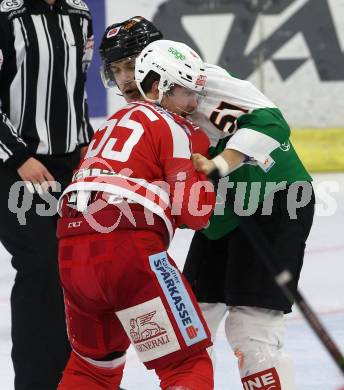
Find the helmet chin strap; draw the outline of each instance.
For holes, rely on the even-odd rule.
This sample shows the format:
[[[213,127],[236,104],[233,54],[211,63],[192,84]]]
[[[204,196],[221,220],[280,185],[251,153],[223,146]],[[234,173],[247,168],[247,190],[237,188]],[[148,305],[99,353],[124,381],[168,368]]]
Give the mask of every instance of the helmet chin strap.
[[[163,98],[164,91],[160,88],[158,88],[159,93],[157,103],[160,105]]]
[[[180,115],[184,116],[191,115],[197,110],[195,109],[191,111],[187,111],[184,109],[178,106],[175,107],[178,109],[183,113]]]
[[[115,87],[115,91],[114,91],[117,96],[123,97],[123,95],[121,91],[120,91],[118,87]]]

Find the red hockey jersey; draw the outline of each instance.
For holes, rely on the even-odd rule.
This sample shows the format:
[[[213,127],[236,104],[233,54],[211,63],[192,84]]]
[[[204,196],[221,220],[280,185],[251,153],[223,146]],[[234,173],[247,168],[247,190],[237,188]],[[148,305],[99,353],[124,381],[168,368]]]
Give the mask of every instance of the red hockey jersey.
[[[207,223],[215,204],[215,194],[212,186],[204,175],[195,171],[191,161],[190,140],[183,126],[190,127],[190,122],[180,117],[177,123],[173,115],[158,106],[144,102],[134,102],[121,109],[108,119],[96,132],[81,163],[73,181],[64,192],[61,199],[67,194],[72,194],[76,196],[76,206],[79,211],[86,211],[91,192],[99,191],[140,204],[163,219],[171,239],[173,235],[174,228],[184,224],[195,230],[203,228]]]
[[[172,114],[176,122],[182,127],[189,137],[191,149],[192,153],[199,153],[205,157],[209,158],[209,154],[210,142],[208,135],[206,134],[204,130],[194,123],[189,120],[191,119],[186,119],[176,114]]]

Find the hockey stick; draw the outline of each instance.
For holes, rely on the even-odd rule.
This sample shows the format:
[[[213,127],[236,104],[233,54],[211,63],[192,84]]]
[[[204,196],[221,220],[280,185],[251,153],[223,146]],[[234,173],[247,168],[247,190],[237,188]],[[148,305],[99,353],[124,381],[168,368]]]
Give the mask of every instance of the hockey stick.
[[[279,271],[271,259],[275,259],[276,255],[267,239],[256,222],[252,217],[239,217],[240,219],[240,227],[243,232],[250,243],[255,250],[259,258],[289,301],[296,304],[306,320],[337,365],[344,376],[344,358],[341,352],[320,321],[318,317],[297,288],[294,293],[291,286],[292,278],[291,274],[287,269]],[[233,207],[235,199],[235,194],[233,190],[228,189],[225,202],[234,212]],[[217,169],[208,175],[208,178],[216,185],[221,177]]]

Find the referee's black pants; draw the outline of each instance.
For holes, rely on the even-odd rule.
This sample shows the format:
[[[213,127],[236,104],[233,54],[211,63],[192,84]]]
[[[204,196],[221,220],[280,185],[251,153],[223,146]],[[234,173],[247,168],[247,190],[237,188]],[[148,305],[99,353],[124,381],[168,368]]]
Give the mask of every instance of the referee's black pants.
[[[14,213],[17,207],[24,207],[26,211],[32,195],[22,186],[18,200],[17,193],[13,184],[21,180],[15,169],[1,165],[0,170],[1,185],[0,190],[0,241],[12,256],[12,265],[17,271],[11,295],[12,334],[12,357],[15,374],[15,390],[51,390],[56,389],[66,363],[69,357],[70,349],[66,331],[63,297],[59,282],[57,256],[58,252],[58,244],[56,236],[56,226],[57,216],[53,209],[53,201],[47,202],[37,194],[33,194],[31,206],[26,212],[24,221],[24,213]],[[59,157],[53,156],[37,157],[48,169],[55,179],[60,183],[63,190],[71,179],[72,173],[79,160],[79,151]],[[37,212],[44,213],[44,209],[51,211],[52,216],[40,216]],[[58,198],[60,194],[56,192],[49,195]],[[9,200],[9,193],[11,186],[13,191]]]

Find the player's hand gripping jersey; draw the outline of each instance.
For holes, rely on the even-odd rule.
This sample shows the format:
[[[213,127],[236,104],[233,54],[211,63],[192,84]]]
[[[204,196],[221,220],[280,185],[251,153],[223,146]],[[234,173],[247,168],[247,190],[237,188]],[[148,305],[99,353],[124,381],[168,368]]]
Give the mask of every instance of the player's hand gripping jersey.
[[[280,110],[251,83],[231,76],[226,70],[214,65],[207,65],[206,71],[207,77],[207,83],[205,89],[205,97],[201,102],[196,113],[191,116],[192,121],[198,124],[205,130],[215,147],[211,149],[211,156],[213,157],[221,153],[225,148],[237,150],[251,158],[251,162],[242,165],[236,170],[229,174],[229,181],[234,183],[234,190],[239,182],[248,182],[244,196],[245,204],[247,208],[252,183],[257,182],[261,183],[259,198],[259,204],[268,196],[272,188],[266,190],[266,182],[281,183],[281,186],[297,182],[304,182],[312,180],[296,153],[290,140],[290,129]],[[225,207],[224,214],[211,216],[210,227],[203,232],[211,239],[218,239],[232,230],[237,226],[238,221],[229,209]],[[254,206],[256,202],[250,202]]]

